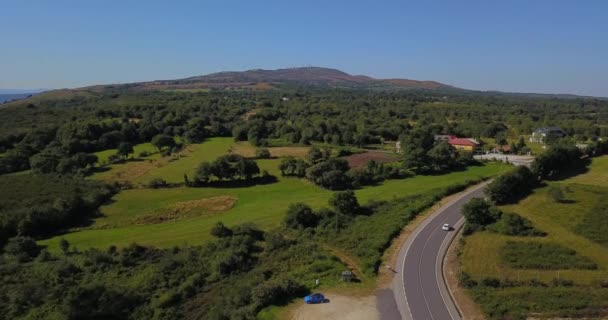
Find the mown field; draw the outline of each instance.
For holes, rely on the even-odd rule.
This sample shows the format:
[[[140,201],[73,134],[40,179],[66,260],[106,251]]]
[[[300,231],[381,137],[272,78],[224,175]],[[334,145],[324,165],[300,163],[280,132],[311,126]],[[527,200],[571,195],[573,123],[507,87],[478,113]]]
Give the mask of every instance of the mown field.
[[[93,247],[104,248],[111,244],[123,246],[133,243],[163,247],[178,245],[202,243],[210,239],[209,230],[219,220],[229,226],[245,222],[252,222],[267,230],[280,225],[288,205],[295,202],[304,202],[315,208],[325,207],[332,192],[316,186],[304,179],[281,177],[278,168],[280,158],[257,160],[259,167],[277,177],[277,181],[269,184],[235,187],[213,187],[191,188],[181,187],[161,189],[138,188],[123,191],[114,197],[112,203],[101,208],[103,217],[96,219],[91,226],[40,242],[54,249],[62,237],[79,248]],[[367,187],[356,191],[359,202],[365,203],[371,200],[385,200],[412,195],[482,177],[489,177],[504,171],[506,165],[490,163],[486,165],[470,167],[465,170],[441,175],[418,176],[400,180],[389,180],[378,186]],[[230,151],[241,153],[251,152],[253,148],[241,143],[237,144],[230,138],[214,138],[199,145],[189,146],[193,151],[136,177],[133,182],[144,183],[155,178],[162,178],[169,182],[181,183],[185,173],[191,176],[200,162],[214,159]],[[109,177],[118,170],[129,172],[139,163],[129,162],[112,166],[111,170],[92,177],[102,179]],[[273,156],[300,155],[304,152],[300,147],[293,148],[269,148]]]
[[[565,180],[547,182],[547,186],[537,189],[529,196],[516,204],[499,207],[505,212],[514,212],[530,220],[536,228],[547,233],[546,237],[519,237],[502,235],[486,231],[478,232],[466,237],[460,258],[461,270],[480,283],[487,279],[494,278],[506,283],[513,282],[530,284],[523,287],[519,285],[495,290],[481,286],[473,289],[472,293],[493,318],[500,318],[504,311],[520,319],[528,311],[564,316],[592,315],[599,309],[608,307],[608,237],[608,227],[606,223],[608,216],[608,156],[593,159],[588,172]],[[562,191],[565,198],[561,201],[556,201],[549,192],[557,187]],[[571,303],[559,303],[560,290],[572,295]],[[583,297],[582,292],[586,292],[588,297]]]

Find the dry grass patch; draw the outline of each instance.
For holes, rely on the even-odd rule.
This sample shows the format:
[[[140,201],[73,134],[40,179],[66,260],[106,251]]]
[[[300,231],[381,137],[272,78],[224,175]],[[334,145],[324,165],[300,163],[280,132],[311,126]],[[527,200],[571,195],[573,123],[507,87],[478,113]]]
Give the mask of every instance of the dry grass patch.
[[[199,149],[201,145],[195,146],[191,145],[186,147],[178,153],[155,160],[150,159],[141,161],[132,161],[122,164],[109,165],[110,170],[96,175],[93,177],[104,181],[133,182],[137,179],[145,175],[155,169],[163,167],[170,163]]]
[[[227,196],[218,196],[209,198],[189,201],[177,202],[173,206],[156,211],[133,219],[132,223],[137,225],[162,223],[164,222],[180,220],[197,216],[215,214],[230,210],[235,204],[238,199]]]
[[[269,147],[267,148],[271,154],[271,158],[272,157],[278,158],[291,156],[294,157],[305,157],[308,153],[311,147],[297,146],[292,146],[290,147]],[[237,142],[231,147],[230,152],[246,157],[252,158],[256,156],[255,154],[256,148],[247,142]]]

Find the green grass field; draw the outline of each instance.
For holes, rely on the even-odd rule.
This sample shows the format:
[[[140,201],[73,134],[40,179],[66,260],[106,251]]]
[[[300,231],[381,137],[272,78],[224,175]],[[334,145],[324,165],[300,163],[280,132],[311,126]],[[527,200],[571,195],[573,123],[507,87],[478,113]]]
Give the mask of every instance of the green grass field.
[[[94,247],[104,248],[110,245],[124,246],[135,242],[140,244],[164,247],[187,244],[199,244],[211,238],[209,231],[216,222],[221,221],[229,226],[245,222],[253,222],[265,229],[279,226],[288,205],[295,202],[304,202],[316,208],[326,206],[331,192],[316,186],[304,179],[280,177],[278,166],[280,159],[257,160],[261,170],[266,170],[279,179],[275,183],[245,187],[224,188],[220,187],[152,189],[137,189],[125,190],[115,196],[112,203],[101,208],[104,217],[96,219],[92,226],[41,242],[55,248],[60,238],[64,238],[79,248]],[[480,177],[490,177],[506,170],[506,164],[490,163],[483,166],[470,167],[465,170],[442,175],[428,176],[420,176],[399,180],[390,180],[380,185],[356,190],[360,203],[365,203],[371,200],[389,200],[396,197],[425,193],[430,190],[455,184]],[[187,156],[151,171],[138,179],[142,182],[155,178],[162,178],[170,182],[182,182],[184,173],[191,173],[201,161],[214,159],[218,156],[227,152],[233,142],[231,138],[215,138],[203,143],[201,147]],[[133,221],[143,215],[172,210],[177,203],[184,203],[219,196],[229,196],[236,199],[235,206],[221,213],[210,214],[203,208],[192,208],[186,219],[157,224],[135,225]]]
[[[495,277],[501,279],[528,280],[535,279],[548,283],[554,278],[568,279],[580,284],[591,284],[601,280],[608,280],[608,247],[592,240],[590,236],[583,231],[577,229],[585,220],[588,215],[596,213],[594,209],[608,195],[608,180],[606,176],[608,172],[608,156],[593,159],[589,172],[572,178],[556,182],[549,182],[549,185],[556,185],[565,190],[566,201],[562,203],[554,202],[548,194],[549,186],[537,189],[528,197],[517,204],[500,207],[504,211],[517,213],[530,220],[538,229],[547,232],[547,236],[533,240],[542,243],[556,243],[564,247],[574,250],[580,255],[589,259],[597,264],[598,270],[560,270],[514,269],[501,262],[500,255],[501,248],[509,241],[527,241],[531,238],[506,236],[488,232],[479,232],[467,237],[460,261],[464,271],[479,279],[486,277]]]
[[[150,143],[144,143],[138,144],[133,146],[134,151],[131,157],[140,158],[139,154],[143,152],[148,152],[151,156],[141,158],[144,159],[156,159],[160,157],[157,148]],[[98,158],[98,164],[105,164],[108,162],[108,158],[112,155],[116,154],[117,150],[115,149],[110,149],[102,151],[96,152],[95,154]]]

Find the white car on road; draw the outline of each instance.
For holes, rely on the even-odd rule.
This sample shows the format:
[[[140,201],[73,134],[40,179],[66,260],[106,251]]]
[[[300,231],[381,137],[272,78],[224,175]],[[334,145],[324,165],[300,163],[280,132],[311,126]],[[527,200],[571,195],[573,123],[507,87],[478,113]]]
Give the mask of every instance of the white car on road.
[[[447,223],[445,223],[444,225],[443,223],[442,230],[446,231],[450,231],[451,229],[451,225]]]

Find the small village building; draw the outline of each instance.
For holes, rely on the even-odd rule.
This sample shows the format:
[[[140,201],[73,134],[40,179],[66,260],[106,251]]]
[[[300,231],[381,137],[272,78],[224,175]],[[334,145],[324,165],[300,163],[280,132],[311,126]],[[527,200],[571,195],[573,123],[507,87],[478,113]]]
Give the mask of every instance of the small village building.
[[[473,152],[476,150],[479,145],[479,141],[478,143],[475,139],[465,138],[456,138],[449,140],[449,142],[448,143],[458,150]]]
[[[562,138],[566,136],[567,135],[561,128],[557,127],[546,127],[544,128],[539,128],[534,131],[531,136],[529,140],[530,142],[537,143],[544,143],[547,136],[549,135],[553,135],[557,137]]]

